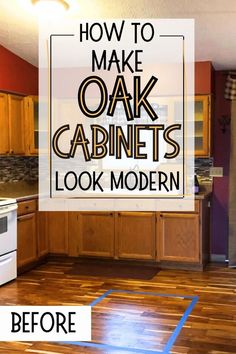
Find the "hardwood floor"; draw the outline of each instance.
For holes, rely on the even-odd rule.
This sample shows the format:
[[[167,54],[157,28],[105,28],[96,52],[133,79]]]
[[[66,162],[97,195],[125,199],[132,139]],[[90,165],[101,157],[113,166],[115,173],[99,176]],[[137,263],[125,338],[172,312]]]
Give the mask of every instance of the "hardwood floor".
[[[92,315],[93,331],[93,341],[120,347],[139,348],[144,354],[147,349],[151,353],[163,351],[168,340],[178,324],[184,312],[192,300],[182,296],[199,296],[198,301],[189,316],[175,342],[170,353],[190,353],[194,354],[207,353],[217,354],[224,353],[236,353],[236,270],[211,265],[205,272],[197,272],[162,270],[151,280],[114,279],[72,275],[67,274],[73,265],[72,263],[55,261],[48,263],[20,276],[14,281],[0,288],[0,305],[84,305],[89,304],[108,290],[112,289],[116,290],[94,306]],[[21,353],[49,354],[68,353],[118,353],[123,354],[132,353],[131,349],[113,349],[108,347],[101,349],[77,346],[73,345],[42,342],[27,343],[19,342],[0,342],[0,353],[8,354]],[[119,292],[119,290],[127,290],[138,292],[181,295],[181,297],[173,297]]]

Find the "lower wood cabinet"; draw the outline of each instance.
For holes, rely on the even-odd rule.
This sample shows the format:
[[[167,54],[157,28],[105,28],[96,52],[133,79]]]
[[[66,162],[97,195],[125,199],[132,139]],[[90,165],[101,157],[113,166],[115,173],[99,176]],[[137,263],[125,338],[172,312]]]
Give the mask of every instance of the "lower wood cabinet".
[[[199,214],[187,213],[160,213],[159,230],[159,234],[158,257],[160,261],[194,262],[200,262],[200,233]]]
[[[18,210],[17,225],[17,267],[21,267],[26,265],[37,260],[37,243],[36,222],[36,206],[34,211],[32,211],[33,205],[29,203],[25,202]],[[27,208],[23,215],[23,208]]]
[[[82,212],[80,213],[70,213],[69,218],[69,249],[70,255],[76,256],[77,255],[85,256],[108,257],[114,257],[114,212]]]
[[[85,256],[105,258],[156,261],[160,267],[190,267],[202,269],[208,261],[209,255],[209,209],[208,200],[195,201],[195,211],[182,213],[168,212],[109,212],[38,212],[36,199],[18,203],[18,267],[23,267],[28,264],[39,260],[48,254],[65,255],[76,257]]]
[[[38,252],[38,258],[46,256],[49,252],[49,244],[47,228],[47,213],[45,212],[37,212],[37,242],[38,248],[37,246]]]
[[[68,213],[66,212],[47,212],[47,231],[49,242],[49,253],[61,254],[66,255],[68,254]]]
[[[116,216],[116,254],[117,258],[122,259],[127,259],[154,260],[156,251],[156,236],[155,229],[156,217],[156,213],[152,212],[118,212]]]

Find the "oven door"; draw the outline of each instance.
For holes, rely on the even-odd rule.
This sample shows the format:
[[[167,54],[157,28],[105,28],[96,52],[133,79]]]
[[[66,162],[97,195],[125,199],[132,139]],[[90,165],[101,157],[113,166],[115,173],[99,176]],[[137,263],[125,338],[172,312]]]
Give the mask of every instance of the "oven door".
[[[12,204],[14,205],[10,205],[6,206],[0,208],[0,256],[10,252],[16,250],[17,246],[17,205]]]
[[[13,252],[0,256],[0,285],[4,284],[16,278],[17,274],[17,273],[16,252]]]

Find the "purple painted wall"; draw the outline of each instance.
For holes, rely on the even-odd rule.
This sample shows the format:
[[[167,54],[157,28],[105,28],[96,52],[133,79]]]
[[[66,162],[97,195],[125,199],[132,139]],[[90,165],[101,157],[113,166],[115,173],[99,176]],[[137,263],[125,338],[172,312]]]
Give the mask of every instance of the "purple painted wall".
[[[228,254],[228,212],[229,190],[229,171],[230,149],[230,126],[228,126],[224,135],[222,132],[218,120],[222,115],[231,115],[231,102],[225,99],[224,98],[224,91],[226,76],[225,72],[219,71],[215,71],[215,90],[213,118],[213,142],[214,146],[213,148],[214,166],[223,167],[224,171],[224,176],[221,178],[214,178],[213,187],[212,213],[211,228],[211,252],[214,254]]]

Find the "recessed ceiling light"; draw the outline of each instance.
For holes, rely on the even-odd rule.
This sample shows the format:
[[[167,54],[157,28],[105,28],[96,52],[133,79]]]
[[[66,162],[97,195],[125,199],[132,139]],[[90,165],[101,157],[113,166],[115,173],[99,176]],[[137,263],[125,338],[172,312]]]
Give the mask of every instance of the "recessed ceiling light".
[[[40,14],[42,15],[46,15],[50,13],[52,14],[52,15],[56,13],[60,13],[64,11],[69,9],[69,5],[67,1],[65,0],[31,0],[32,3]]]

